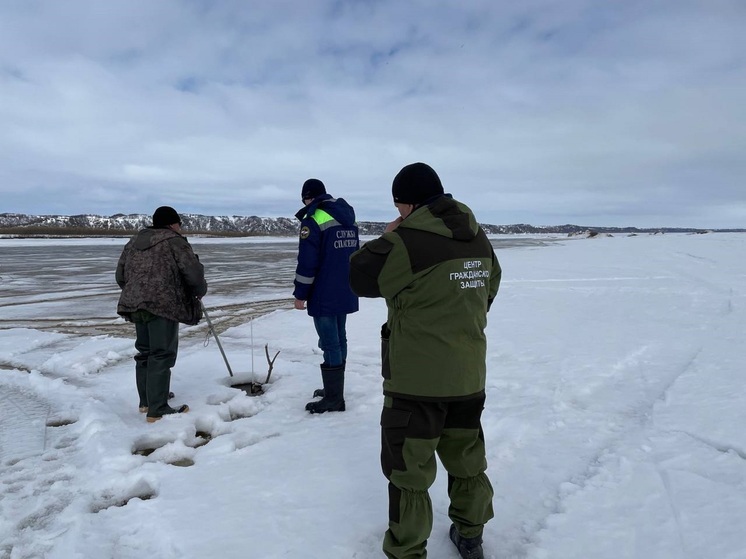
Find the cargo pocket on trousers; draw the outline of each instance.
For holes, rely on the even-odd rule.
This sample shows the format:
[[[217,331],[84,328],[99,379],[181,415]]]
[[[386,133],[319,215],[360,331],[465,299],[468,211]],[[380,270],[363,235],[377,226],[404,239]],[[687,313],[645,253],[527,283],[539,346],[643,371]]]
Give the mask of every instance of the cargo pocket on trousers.
[[[411,412],[392,408],[384,408],[382,412],[380,421],[382,442],[381,449],[381,463],[384,474],[389,477],[393,469],[403,471],[407,470],[403,455],[403,447],[405,442],[407,430],[411,416]]]

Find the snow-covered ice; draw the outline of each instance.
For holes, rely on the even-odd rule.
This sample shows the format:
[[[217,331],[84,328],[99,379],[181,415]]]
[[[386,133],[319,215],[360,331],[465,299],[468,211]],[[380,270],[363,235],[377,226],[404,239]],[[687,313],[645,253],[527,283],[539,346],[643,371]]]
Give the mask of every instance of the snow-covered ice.
[[[189,403],[190,413],[150,425],[138,411],[134,382],[133,331],[116,317],[113,266],[123,241],[0,241],[0,558],[304,558],[363,559],[383,556],[380,547],[387,516],[386,484],[379,467],[379,418],[382,401],[379,372],[379,333],[386,306],[381,300],[361,300],[361,311],[348,319],[347,412],[308,416],[303,407],[320,383],[320,353],[310,317],[289,308],[294,248],[288,241],[242,240],[211,247],[209,241],[192,240],[205,265],[211,291],[204,300],[213,320],[222,324],[221,341],[237,377],[265,380],[267,368],[264,351],[279,352],[266,393],[255,398],[232,388],[216,343],[206,344],[205,325],[183,329],[178,360],[172,375],[173,404]],[[496,516],[484,532],[486,556],[495,559],[746,559],[746,405],[743,349],[746,320],[746,234],[616,236],[526,243],[495,241],[504,281],[489,317],[487,404],[483,419]],[[431,491],[435,516],[428,556],[457,559],[448,537],[446,478],[442,469]],[[256,255],[256,263],[235,255],[238,246]]]

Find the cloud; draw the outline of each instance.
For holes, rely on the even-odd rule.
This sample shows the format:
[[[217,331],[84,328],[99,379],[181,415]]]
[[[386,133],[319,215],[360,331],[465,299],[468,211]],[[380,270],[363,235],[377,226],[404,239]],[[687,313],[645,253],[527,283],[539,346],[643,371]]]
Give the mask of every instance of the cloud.
[[[291,216],[297,208],[297,191],[305,178],[317,176],[356,206],[360,219],[391,218],[390,181],[402,166],[417,160],[430,162],[456,197],[479,206],[479,220],[490,223],[591,221],[603,225],[740,226],[746,203],[742,155],[746,148],[744,7],[737,1],[594,2],[590,0],[501,2],[291,1],[255,4],[187,0],[12,2],[0,6],[0,151],[2,190],[6,211],[73,213],[152,212],[151,203],[158,198],[189,212]],[[57,193],[62,199],[27,196],[28,191]],[[93,186],[109,195],[88,196]]]

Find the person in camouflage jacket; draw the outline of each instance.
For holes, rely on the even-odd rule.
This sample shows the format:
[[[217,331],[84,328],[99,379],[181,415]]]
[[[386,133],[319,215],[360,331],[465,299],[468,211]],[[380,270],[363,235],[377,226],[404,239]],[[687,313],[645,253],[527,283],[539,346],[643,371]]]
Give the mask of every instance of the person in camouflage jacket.
[[[187,240],[180,233],[181,219],[172,207],[161,206],[153,214],[153,226],[139,231],[125,246],[117,264],[116,281],[122,290],[116,311],[128,321],[134,322],[136,331],[136,382],[140,403],[139,410],[147,415],[148,422],[155,422],[164,415],[189,411],[187,404],[173,408],[168,405],[171,370],[177,359],[179,323],[196,325],[201,317],[201,298],[208,292],[203,267]]]
[[[369,242],[351,256],[350,280],[353,291],[362,297],[384,297],[388,308],[387,322],[382,327],[382,363],[384,406],[381,417],[382,448],[381,455],[382,470],[389,481],[389,526],[384,538],[383,551],[391,559],[426,558],[426,543],[432,528],[432,511],[428,490],[436,478],[436,453],[447,471],[452,525],[449,534],[463,558],[482,559],[482,534],[485,523],[493,516],[492,502],[493,490],[485,471],[487,467],[481,417],[485,399],[487,313],[496,295],[501,277],[501,268],[490,243],[470,209],[445,193],[436,171],[422,162],[404,167],[393,181],[392,193],[401,217],[389,224],[381,237]]]

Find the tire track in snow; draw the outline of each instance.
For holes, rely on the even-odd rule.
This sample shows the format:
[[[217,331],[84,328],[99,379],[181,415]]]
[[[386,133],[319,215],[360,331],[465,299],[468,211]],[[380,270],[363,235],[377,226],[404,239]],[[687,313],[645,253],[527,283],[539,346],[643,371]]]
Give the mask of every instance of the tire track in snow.
[[[50,411],[50,405],[32,393],[21,390],[13,386],[3,386],[3,393],[0,397],[0,463],[13,462],[28,456],[39,455],[45,450],[46,442],[46,424]]]
[[[67,318],[0,319],[0,329],[25,328],[78,336],[108,335],[118,337],[132,337],[132,325],[119,318],[95,316]],[[207,308],[212,318],[215,314],[213,322],[219,333],[228,328],[246,323],[252,319],[257,318],[278,310],[287,309],[292,309],[293,298],[283,298],[219,305]],[[184,328],[182,334],[186,338],[195,337],[208,329],[204,320],[195,326]]]
[[[593,447],[588,447],[586,458],[564,479],[557,483],[553,493],[542,498],[545,513],[523,523],[523,533],[520,542],[513,542],[508,557],[518,559],[527,557],[531,548],[535,546],[540,547],[540,533],[549,526],[551,517],[565,514],[565,500],[594,485],[593,480],[607,470],[606,459],[618,455],[620,448],[630,441],[642,437],[645,431],[650,428],[653,410],[656,403],[664,398],[666,394],[679,378],[691,369],[702,349],[700,348],[693,352],[686,362],[660,383],[656,390],[648,390],[644,396],[633,401],[621,402],[613,412],[605,417],[596,416],[595,422],[600,426],[607,425],[609,420],[614,420],[615,427],[608,428],[608,434]],[[564,418],[568,430],[576,426],[570,418]],[[578,424],[582,426],[587,418],[582,415],[575,418]],[[580,427],[578,436],[583,436],[587,429]],[[582,447],[580,443],[571,443],[572,448]],[[568,484],[577,488],[569,492]],[[544,436],[552,436],[551,432],[546,432]],[[600,412],[587,410],[595,415]],[[605,402],[609,402],[608,398],[601,398]]]
[[[515,557],[526,557],[529,547],[539,543],[539,534],[547,526],[550,517],[564,512],[563,503],[569,494],[561,488],[565,482],[579,486],[581,491],[587,488],[594,478],[604,471],[602,457],[615,455],[625,442],[642,437],[645,431],[651,428],[655,404],[666,400],[668,394],[682,376],[691,371],[707,348],[706,344],[697,347],[685,362],[659,383],[655,390],[647,390],[640,399],[619,406],[615,413],[622,419],[639,418],[638,422],[626,421],[618,422],[619,427],[610,434],[591,456],[584,468],[578,470],[576,474],[558,485],[555,495],[551,499],[551,505],[547,514],[535,520],[535,528],[527,533],[523,545],[515,549]],[[719,310],[709,321],[709,325],[703,329],[710,333],[711,339],[718,336],[717,331],[729,327],[725,319],[731,316],[735,309],[734,299],[738,296],[732,286],[724,286],[718,285],[690,272],[681,272],[682,276],[704,287],[709,292],[718,296],[724,296],[723,303]],[[656,463],[654,465],[659,475],[664,492],[671,508],[671,512],[683,551],[688,548],[679,512],[674,501],[667,472]],[[746,452],[731,445],[720,442],[716,443],[690,433],[684,432],[688,436],[721,452],[732,452],[746,460]],[[710,259],[689,254],[684,256],[714,264],[718,264]],[[602,398],[603,402],[614,401],[609,398]]]
[[[0,517],[4,519],[0,524],[0,557],[43,557],[50,548],[55,537],[64,532],[64,511],[73,501],[75,497],[71,482],[77,476],[75,469],[67,460],[71,453],[70,442],[50,433],[51,425],[60,425],[60,433],[65,431],[67,420],[50,420],[51,408],[50,403],[33,392],[6,385],[3,389],[3,396],[0,400],[0,481]],[[5,495],[13,496],[5,502]]]

